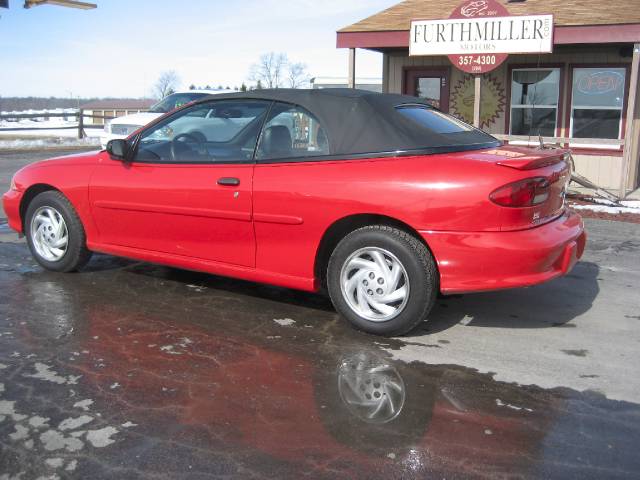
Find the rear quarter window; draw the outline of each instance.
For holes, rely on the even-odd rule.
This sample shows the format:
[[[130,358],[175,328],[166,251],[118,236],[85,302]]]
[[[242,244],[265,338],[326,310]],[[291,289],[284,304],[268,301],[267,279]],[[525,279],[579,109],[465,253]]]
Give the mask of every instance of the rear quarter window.
[[[421,126],[433,132],[440,134],[458,133],[474,131],[475,128],[455,118],[444,113],[426,106],[415,105],[397,106],[396,110],[403,116],[411,120]]]

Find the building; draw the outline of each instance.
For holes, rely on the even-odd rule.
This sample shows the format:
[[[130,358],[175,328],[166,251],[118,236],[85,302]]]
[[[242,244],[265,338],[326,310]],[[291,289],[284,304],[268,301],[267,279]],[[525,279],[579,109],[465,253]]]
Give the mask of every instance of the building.
[[[84,120],[85,124],[103,125],[106,121],[102,117],[119,117],[135,113],[147,111],[158,100],[148,99],[108,99],[92,101],[81,105],[81,109],[86,116]],[[96,117],[91,118],[90,115],[95,115]]]
[[[348,77],[315,77],[310,80],[311,88],[319,89],[324,88],[344,88],[348,87]],[[382,92],[382,78],[357,77],[355,80],[355,88],[377,92]]]
[[[638,69],[640,57],[640,7],[620,0],[584,0],[577,2],[562,0],[470,0],[407,0],[337,31],[337,47],[350,49],[349,73],[355,76],[355,55],[358,47],[383,53],[383,91],[415,95],[426,98],[437,107],[469,122],[476,120],[483,129],[510,143],[537,143],[539,134],[548,142],[572,147],[577,171],[601,187],[625,194],[638,187],[640,120]],[[524,16],[552,15],[548,51],[535,53],[509,53],[500,65],[501,55],[483,55],[484,60],[499,65],[487,73],[473,75],[462,70],[465,54],[452,57],[459,65],[454,65],[444,50],[445,41],[454,40],[487,40],[490,36],[487,30],[469,30],[466,25],[455,33],[443,26],[428,34],[437,23],[488,22],[492,14],[497,17],[514,16],[514,21],[528,21]],[[515,34],[513,43],[503,28],[506,48],[517,48],[517,41],[532,37],[524,26],[521,34]],[[480,88],[480,101],[476,103],[476,88]],[[483,42],[489,49],[496,42]],[[479,56],[466,55],[472,61]],[[499,29],[496,38],[503,40]]]

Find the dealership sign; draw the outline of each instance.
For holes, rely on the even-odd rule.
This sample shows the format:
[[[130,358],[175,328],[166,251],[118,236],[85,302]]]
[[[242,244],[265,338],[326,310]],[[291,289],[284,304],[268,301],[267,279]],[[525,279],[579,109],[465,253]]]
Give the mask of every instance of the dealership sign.
[[[409,49],[409,55],[448,55],[455,66],[470,73],[484,73],[494,69],[506,59],[509,53],[551,53],[553,45],[553,15],[543,15],[510,16],[505,7],[493,0],[478,0],[464,3],[457,7],[448,19],[438,20],[415,20],[411,22]]]

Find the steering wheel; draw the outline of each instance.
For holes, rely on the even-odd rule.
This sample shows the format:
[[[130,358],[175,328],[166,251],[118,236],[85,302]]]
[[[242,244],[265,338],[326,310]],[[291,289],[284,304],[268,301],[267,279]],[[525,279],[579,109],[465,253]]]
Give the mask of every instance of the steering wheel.
[[[180,133],[174,137],[171,141],[170,146],[170,152],[172,160],[176,162],[178,155],[178,147],[181,139],[185,139],[192,143],[196,144],[197,151],[200,152],[204,149],[203,140],[199,135],[197,135],[190,133]]]

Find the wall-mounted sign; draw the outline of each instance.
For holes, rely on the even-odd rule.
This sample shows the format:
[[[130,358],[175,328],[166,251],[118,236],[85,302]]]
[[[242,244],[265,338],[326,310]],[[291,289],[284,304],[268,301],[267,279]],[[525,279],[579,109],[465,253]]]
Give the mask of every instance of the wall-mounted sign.
[[[553,15],[511,16],[504,6],[494,0],[466,1],[456,8],[449,19],[437,20],[415,20],[411,22],[409,49],[409,55],[448,55],[454,65],[464,71],[477,74],[491,71],[506,60],[508,53],[551,53],[553,48]]]

